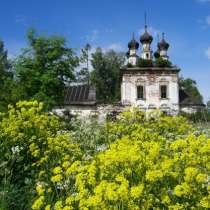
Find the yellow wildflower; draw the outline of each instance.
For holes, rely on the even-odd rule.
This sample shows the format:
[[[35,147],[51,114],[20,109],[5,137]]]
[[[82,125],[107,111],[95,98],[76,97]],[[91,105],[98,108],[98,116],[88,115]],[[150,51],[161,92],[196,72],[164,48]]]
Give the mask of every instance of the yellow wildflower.
[[[51,205],[47,205],[45,208],[45,210],[51,210]]]
[[[69,206],[64,206],[62,210],[72,210],[73,208]]]
[[[174,189],[174,194],[179,197],[181,197],[185,195],[188,195],[190,192],[190,188],[188,184],[186,183],[182,183],[181,185],[177,185]]]
[[[55,183],[57,182],[61,182],[62,178],[63,178],[61,174],[57,174],[57,175],[51,177],[51,181]]]
[[[40,196],[37,200],[36,199],[32,206],[32,209],[35,210],[40,210],[44,204],[45,197],[44,196]]]
[[[186,182],[191,182],[197,174],[198,173],[198,169],[197,169],[193,167],[188,167],[187,169],[186,167],[184,174],[185,172],[185,177],[184,178]]]
[[[38,194],[39,195],[43,195],[45,191],[44,187],[43,186],[39,184],[39,185],[36,186],[36,190]]]
[[[196,176],[196,181],[199,183],[203,183],[207,182],[207,179],[208,175],[206,174],[201,174],[201,173]]]
[[[171,200],[169,196],[167,195],[163,196],[162,196],[161,200],[162,198],[162,203],[166,204],[170,204]]]
[[[62,210],[63,208],[63,206],[62,201],[58,201],[55,203],[54,210]]]
[[[163,177],[163,172],[160,170],[156,170],[152,171],[147,171],[146,176],[146,180],[153,182],[157,180],[158,179]]]
[[[70,166],[70,162],[68,161],[64,161],[62,165],[64,169],[65,168],[68,168]]]
[[[56,166],[53,170],[54,175],[55,174],[59,174],[62,173],[62,169],[59,165],[57,168]]]
[[[142,184],[140,185],[135,187],[131,187],[131,197],[133,197],[135,199],[139,198],[141,196],[144,189],[144,185]]]
[[[201,206],[208,209],[210,208],[210,194],[208,197],[204,197],[200,202]]]

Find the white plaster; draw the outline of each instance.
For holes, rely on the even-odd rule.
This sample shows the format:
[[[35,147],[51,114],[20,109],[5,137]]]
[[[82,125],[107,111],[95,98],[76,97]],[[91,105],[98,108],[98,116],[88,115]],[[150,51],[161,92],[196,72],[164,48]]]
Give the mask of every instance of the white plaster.
[[[142,50],[141,57],[142,59],[151,60],[153,56],[152,55],[152,51],[149,43],[144,43],[142,46]]]
[[[141,107],[141,108],[150,111],[148,110],[155,109],[166,110],[170,110],[170,112],[176,112],[176,114],[179,110],[179,97],[178,78],[178,74],[165,73],[164,77],[158,73],[152,75],[148,73],[147,74],[143,74],[139,73],[140,74],[130,74],[128,75],[124,74],[123,77],[122,89],[121,97],[122,95],[121,101],[123,105],[127,105],[129,100],[131,106]],[[140,81],[143,85],[144,83],[145,91],[145,99],[141,100],[137,99],[137,94],[136,87],[139,83]],[[168,90],[168,98],[166,99],[161,99],[160,96],[160,85],[162,84],[167,84]]]

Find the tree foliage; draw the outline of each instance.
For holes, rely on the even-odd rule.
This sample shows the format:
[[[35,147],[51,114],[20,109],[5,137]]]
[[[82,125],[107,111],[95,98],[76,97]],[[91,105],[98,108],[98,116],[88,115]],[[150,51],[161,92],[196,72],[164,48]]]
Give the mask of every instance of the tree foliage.
[[[119,100],[120,100],[120,69],[124,63],[125,60],[124,55],[120,54],[122,53],[117,53],[112,50],[105,53],[104,54],[100,48],[98,48],[95,53],[92,54],[92,64],[93,70],[91,73],[91,82],[96,88],[97,96],[97,100],[102,103],[106,103],[115,102]]]
[[[207,103],[207,107],[210,111],[210,99]]]
[[[198,99],[202,102],[203,102],[203,98],[197,86],[197,85],[196,81],[190,78],[183,79],[185,78],[181,77],[179,79],[179,84],[180,88],[184,90],[189,96],[194,97]]]
[[[151,60],[139,58],[137,61],[137,66],[140,67],[153,67],[153,61]]]
[[[70,82],[75,79],[74,72],[75,67],[77,67],[78,63],[78,59],[71,48],[67,47],[65,39],[61,37],[57,36],[52,36],[48,37],[40,35],[37,35],[35,31],[31,30],[27,35],[28,41],[29,46],[23,50],[22,54],[17,57],[14,64],[14,67],[16,71],[16,84],[19,91],[14,94],[18,95],[17,99],[36,99],[45,102],[48,107],[52,107],[53,105],[57,105],[63,102],[64,84]]]
[[[90,77],[90,54],[89,56],[91,48],[90,44],[86,44],[86,46],[81,50],[80,61],[81,68],[79,72],[77,72],[77,80],[78,82],[82,82],[89,83]]]
[[[172,67],[172,63],[168,60],[165,60],[161,57],[157,58],[156,57],[155,64],[158,68],[159,67]]]
[[[7,50],[5,50],[3,41],[0,41],[0,110],[5,110],[7,106],[8,103],[11,102],[10,97],[11,93],[10,92],[10,88],[13,76],[11,69],[11,64],[9,60],[8,61]]]

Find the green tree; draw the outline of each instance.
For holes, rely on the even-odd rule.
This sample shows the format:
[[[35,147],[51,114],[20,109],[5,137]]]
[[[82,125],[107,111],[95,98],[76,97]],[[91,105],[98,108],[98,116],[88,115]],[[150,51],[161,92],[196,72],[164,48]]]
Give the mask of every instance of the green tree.
[[[210,99],[207,103],[207,108],[210,109]]]
[[[190,78],[186,78],[185,80],[182,76],[179,79],[179,84],[180,88],[184,90],[189,96],[197,98],[202,102],[203,102],[203,97],[200,92],[197,86],[197,85],[196,81]]]
[[[5,110],[9,101],[10,101],[9,97],[10,93],[10,89],[9,87],[12,80],[13,75],[11,69],[11,65],[8,59],[7,51],[4,49],[4,45],[3,41],[0,41],[0,110]]]
[[[125,58],[123,54],[122,53],[118,53],[112,50],[109,51],[105,53],[103,53],[101,49],[97,48],[96,52],[92,55],[92,64],[93,70],[91,74],[91,80],[92,84],[96,86],[97,98],[98,101],[102,103],[106,103],[115,102],[119,100],[120,98],[120,67],[124,64],[125,60]]]
[[[81,51],[80,60],[80,64],[82,67],[78,73],[77,76],[77,81],[80,82],[84,82],[89,83],[89,72],[90,68],[89,70],[90,55],[89,55],[91,48],[90,44],[86,44],[86,45]]]
[[[59,36],[52,36],[48,37],[41,35],[37,35],[34,30],[30,30],[27,35],[29,46],[23,50],[22,54],[15,59],[16,80],[19,92],[16,92],[18,100],[27,99],[34,99],[45,102],[48,107],[49,108],[55,105],[60,105],[63,101],[64,88],[65,84],[70,82],[75,79],[74,71],[78,64],[78,59],[74,52],[71,48],[67,47],[66,40]]]

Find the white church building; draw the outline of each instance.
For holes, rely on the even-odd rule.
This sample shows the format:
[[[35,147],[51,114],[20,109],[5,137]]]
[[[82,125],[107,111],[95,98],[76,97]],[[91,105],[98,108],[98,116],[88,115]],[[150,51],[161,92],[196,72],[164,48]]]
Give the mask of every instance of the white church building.
[[[127,54],[128,58],[128,65],[121,69],[122,74],[121,93],[121,101],[122,105],[139,107],[143,111],[158,109],[171,114],[175,114],[179,112],[179,93],[178,76],[180,69],[174,66],[162,67],[154,65],[153,59],[154,55],[151,46],[153,38],[147,30],[147,26],[145,26],[145,32],[140,36],[141,47],[141,51],[139,55],[138,55],[137,51],[139,47],[139,43],[135,40],[134,35],[128,46],[129,50]],[[167,54],[168,49],[170,45],[165,41],[164,34],[162,40],[158,43],[158,47],[157,51],[155,55],[164,61],[167,61],[169,58]],[[151,61],[149,67],[143,66],[138,66],[138,60],[140,58],[146,61]]]
[[[162,36],[161,40],[158,41],[156,53],[153,53],[151,46],[153,38],[148,31],[146,23],[145,25],[145,29],[140,38],[141,48],[139,43],[135,39],[134,34],[128,45],[127,60],[127,64],[121,68],[121,101],[117,104],[97,104],[95,88],[86,84],[66,87],[65,92],[64,106],[63,109],[71,115],[77,114],[83,116],[97,116],[103,118],[110,113],[118,113],[129,107],[137,107],[143,111],[150,111],[158,109],[170,115],[175,115],[179,113],[179,111],[194,112],[203,107],[202,103],[193,99],[182,91],[179,87],[178,79],[180,70],[177,66],[173,66],[169,60],[168,54],[169,44],[165,39],[164,34]],[[158,64],[157,60],[163,62]],[[138,52],[139,46],[141,50]]]

